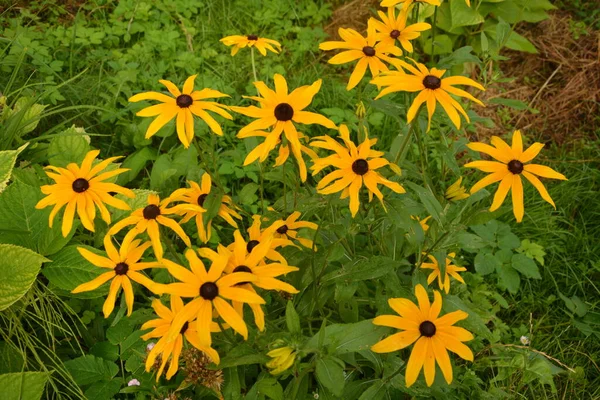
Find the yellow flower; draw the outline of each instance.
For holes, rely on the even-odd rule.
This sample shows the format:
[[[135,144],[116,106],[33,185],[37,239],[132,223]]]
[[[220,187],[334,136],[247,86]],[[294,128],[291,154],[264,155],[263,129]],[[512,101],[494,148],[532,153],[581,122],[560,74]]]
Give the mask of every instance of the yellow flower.
[[[112,226],[109,230],[108,234],[113,235],[117,233],[127,226],[131,225],[135,225],[131,230],[140,233],[147,232],[151,240],[152,246],[157,259],[162,259],[163,255],[163,248],[160,239],[160,232],[159,225],[166,226],[175,232],[184,242],[186,246],[191,247],[191,243],[189,238],[178,223],[172,219],[165,216],[167,215],[176,214],[180,211],[193,208],[189,205],[181,204],[168,209],[168,206],[172,200],[170,197],[161,202],[159,196],[154,194],[150,194],[147,201],[148,205],[132,212],[130,216],[123,219]]]
[[[249,164],[260,158],[260,162],[264,162],[270,153],[282,140],[281,136],[283,132],[291,150],[298,163],[302,181],[306,180],[306,167],[302,155],[302,151],[306,151],[306,147],[301,144],[300,140],[303,135],[298,132],[294,123],[305,124],[318,124],[334,130],[336,125],[330,120],[322,115],[303,110],[311,103],[313,98],[320,89],[322,83],[320,79],[309,86],[301,86],[288,94],[288,87],[285,78],[279,74],[274,74],[275,91],[269,89],[263,81],[253,82],[262,97],[247,97],[260,103],[260,108],[255,106],[241,107],[231,107],[231,110],[253,118],[258,118],[240,130],[237,137],[242,138],[257,136],[257,132],[268,128],[272,128],[270,133],[261,132],[258,136],[265,136],[265,141],[252,150],[245,159],[244,166]],[[283,164],[289,153],[288,145],[281,145],[277,165]]]
[[[383,156],[383,152],[372,150],[371,147],[378,141],[367,137],[358,147],[350,140],[348,128],[344,125],[340,125],[339,133],[345,144],[345,148],[329,136],[320,136],[311,142],[311,146],[327,149],[335,152],[335,154],[316,160],[311,168],[313,176],[330,165],[336,169],[324,177],[317,185],[317,191],[322,194],[330,194],[342,191],[341,198],[350,197],[350,210],[353,217],[357,214],[360,202],[358,193],[363,185],[368,189],[370,202],[374,193],[377,196],[384,208],[383,195],[377,185],[382,184],[397,193],[405,193],[405,189],[400,184],[391,181],[381,176],[377,169],[391,164]]]
[[[277,228],[274,233],[274,237],[277,239],[290,239],[298,241],[303,246],[307,248],[313,248],[313,241],[299,236],[297,230],[303,228],[317,230],[319,226],[315,223],[306,221],[297,221],[301,214],[299,211],[295,211],[284,220],[282,225]]]
[[[455,253],[453,252],[448,254],[448,258],[446,258],[446,271],[444,277],[442,278],[437,259],[431,254],[427,256],[431,262],[429,263],[423,262],[420,268],[433,270],[429,276],[426,283],[431,284],[437,277],[440,289],[443,289],[447,293],[449,293],[450,285],[450,276],[454,277],[455,279],[464,284],[465,283],[462,277],[457,273],[459,272],[466,271],[466,268],[458,266],[452,264],[452,261],[455,257]]]
[[[468,144],[468,148],[487,154],[500,162],[490,161],[477,161],[466,164],[464,167],[475,168],[490,174],[476,183],[471,189],[471,194],[493,183],[501,181],[493,201],[490,211],[496,211],[501,205],[512,188],[512,195],[513,211],[517,221],[521,223],[524,213],[522,175],[537,189],[543,199],[556,208],[555,204],[544,186],[537,176],[554,179],[567,180],[565,176],[555,171],[549,167],[537,164],[529,164],[539,153],[545,144],[535,143],[524,152],[521,132],[517,130],[513,133],[512,142],[512,148],[500,138],[495,136],[491,138],[492,146],[478,142]]]
[[[436,6],[440,6],[441,4],[441,0],[383,0],[380,5],[383,7],[393,7],[399,4],[403,5],[404,9],[408,9],[413,3],[424,3]]]
[[[426,232],[429,230],[429,226],[427,223],[431,216],[429,216],[423,219],[421,219],[417,216],[411,216],[411,220],[412,219],[416,221],[420,224],[423,231]]]
[[[381,21],[371,18],[371,22],[377,31],[377,40],[386,45],[394,46],[397,39],[405,50],[412,53],[414,49],[410,41],[418,38],[421,32],[431,29],[431,25],[427,23],[418,23],[407,26],[408,13],[406,8],[397,15],[395,7],[389,7],[387,16],[383,11],[377,11]]]
[[[471,5],[470,0],[465,0],[466,3],[469,8]]]
[[[266,363],[266,365],[269,368],[272,375],[277,375],[283,372],[291,367],[294,363],[295,359],[297,355],[293,348],[288,346],[275,349],[268,352],[267,355],[273,359]]]
[[[193,298],[175,317],[167,334],[167,342],[174,340],[184,325],[191,317],[196,316],[196,329],[198,333],[198,342],[201,346],[212,347],[211,329],[214,309],[220,317],[246,340],[248,336],[248,330],[244,321],[226,299],[252,304],[265,304],[264,300],[255,293],[236,286],[243,282],[252,282],[257,279],[253,274],[245,272],[239,272],[223,275],[230,256],[226,249],[213,258],[211,267],[208,272],[194,250],[188,249],[184,254],[190,265],[191,270],[165,259],[161,262],[167,267],[170,274],[181,282],[162,285],[158,290],[162,292],[186,298]],[[212,360],[217,364],[217,360]]]
[[[204,224],[203,216],[206,211],[203,207],[207,196],[210,194],[212,187],[211,177],[208,173],[204,173],[201,178],[201,185],[195,182],[189,181],[190,188],[184,188],[176,190],[170,197],[173,201],[181,201],[190,206],[180,210],[178,214],[183,215],[181,223],[185,223],[195,217],[195,220],[200,240],[205,243],[210,240],[212,231],[212,220],[208,221],[206,228]],[[234,218],[241,219],[241,215],[233,209],[232,200],[230,196],[224,195],[221,200],[221,204],[217,214],[233,227],[237,228],[237,224]]]
[[[427,294],[422,285],[416,285],[415,292],[419,306],[407,299],[401,298],[394,298],[387,300],[390,307],[401,316],[385,315],[376,317],[373,321],[374,325],[386,326],[402,330],[373,345],[370,349],[377,353],[384,353],[396,351],[407,347],[416,341],[406,367],[405,380],[407,388],[413,385],[422,369],[424,369],[425,380],[429,387],[433,384],[435,376],[435,363],[437,362],[447,383],[451,384],[453,377],[452,368],[447,350],[455,353],[465,360],[473,361],[473,352],[461,342],[473,340],[473,335],[463,328],[453,326],[456,322],[467,318],[469,314],[459,310],[439,317],[442,306],[442,299],[439,291],[434,291],[434,301],[431,305]]]
[[[104,238],[104,247],[108,258],[96,254],[82,247],[77,248],[80,254],[87,260],[95,266],[111,270],[102,274],[91,281],[80,285],[73,289],[71,293],[77,293],[95,290],[102,285],[112,279],[108,295],[103,306],[103,312],[106,319],[111,314],[114,308],[116,297],[122,286],[128,311],[127,316],[131,315],[133,309],[134,297],[133,290],[130,279],[155,292],[158,285],[138,271],[150,268],[161,268],[161,264],[157,262],[138,262],[150,245],[149,241],[140,245],[141,240],[134,239],[137,233],[131,230],[125,237],[118,252],[113,244],[111,236],[107,234]]]
[[[381,60],[391,63],[396,62],[387,55],[392,54],[397,56],[402,54],[400,49],[391,44],[382,42],[377,43],[375,24],[369,23],[366,38],[359,33],[352,29],[341,28],[337,29],[342,41],[330,41],[324,42],[319,45],[319,49],[324,50],[344,49],[344,51],[331,58],[328,63],[337,65],[359,60],[356,65],[347,85],[346,89],[350,90],[358,84],[366,73],[368,67],[373,77],[375,77],[382,71],[387,71],[388,67]]]
[[[266,56],[268,50],[278,54],[281,49],[281,44],[275,40],[264,38],[262,38],[252,34],[247,36],[239,35],[234,35],[225,37],[219,40],[226,46],[233,46],[231,50],[231,55],[234,56],[241,49],[245,47],[254,47],[264,56]]]
[[[170,309],[162,304],[159,299],[152,300],[152,307],[159,318],[148,321],[142,325],[141,329],[144,330],[154,328],[152,331],[141,336],[144,341],[153,338],[160,338],[148,355],[146,362],[146,371],[150,371],[159,355],[162,361],[156,377],[157,382],[170,358],[169,367],[166,374],[166,378],[169,379],[177,372],[179,365],[179,358],[182,351],[184,337],[194,347],[208,355],[212,361],[218,364],[220,361],[219,355],[213,348],[204,346],[199,343],[198,336],[194,322],[195,316],[190,317],[184,324],[179,333],[173,341],[167,343],[166,335],[169,330],[176,315],[185,307],[180,297],[173,295],[170,298]],[[220,330],[217,324],[213,323],[211,326],[211,332],[219,332]]]
[[[133,192],[114,183],[104,182],[106,180],[129,170],[127,169],[119,168],[106,172],[107,167],[114,161],[122,157],[112,157],[92,166],[93,162],[100,152],[99,150],[88,151],[80,167],[73,163],[64,168],[49,166],[45,167],[47,174],[56,184],[41,186],[41,192],[47,195],[36,204],[35,209],[42,209],[50,205],[54,205],[49,217],[49,225],[52,229],[54,218],[61,208],[66,205],[62,223],[62,234],[65,238],[71,232],[75,210],[86,228],[94,233],[94,221],[96,214],[96,206],[100,211],[102,218],[109,225],[111,221],[110,214],[105,205],[106,204],[122,210],[131,209],[126,203],[110,195],[111,192],[120,193],[131,198],[136,197]]]
[[[470,123],[469,117],[459,102],[452,98],[450,94],[470,99],[483,107],[483,103],[464,90],[456,88],[452,85],[466,85],[485,90],[483,86],[471,79],[461,76],[442,78],[446,71],[433,68],[429,70],[424,64],[416,63],[417,68],[399,59],[396,63],[409,71],[413,75],[400,71],[392,71],[384,72],[370,82],[380,87],[385,87],[376,98],[377,99],[394,92],[404,91],[409,92],[419,92],[408,111],[407,116],[408,124],[413,120],[422,104],[426,103],[428,114],[428,130],[429,132],[432,117],[439,102],[455,126],[460,130],[461,122],[459,112]]]
[[[229,96],[216,90],[206,88],[199,91],[194,91],[194,81],[197,75],[192,75],[185,81],[182,92],[172,82],[165,80],[158,81],[166,87],[173,97],[157,92],[147,92],[133,95],[128,102],[136,102],[144,100],[155,100],[161,103],[143,109],[135,114],[144,118],[157,116],[147,129],[145,137],[150,138],[166,124],[176,117],[176,129],[179,139],[186,149],[194,138],[194,115],[201,118],[216,135],[223,135],[222,128],[217,122],[207,111],[216,113],[227,119],[234,119],[227,111],[228,107],[213,101],[206,101],[207,99],[225,97]]]
[[[463,177],[461,176],[457,181],[447,188],[446,193],[446,198],[451,201],[457,201],[465,199],[471,196],[466,192],[466,188],[462,185],[462,181]]]
[[[248,253],[252,252],[255,247],[266,240],[270,240],[270,245],[265,256],[268,260],[276,261],[283,264],[287,264],[286,260],[276,249],[280,247],[284,247],[294,245],[290,240],[281,236],[281,235],[277,238],[273,238],[278,229],[282,228],[284,222],[281,220],[276,221],[267,228],[261,230],[261,217],[257,215],[253,215],[253,224],[248,228],[247,232],[249,236],[249,240],[247,246]],[[231,244],[229,248],[233,248],[233,244]]]

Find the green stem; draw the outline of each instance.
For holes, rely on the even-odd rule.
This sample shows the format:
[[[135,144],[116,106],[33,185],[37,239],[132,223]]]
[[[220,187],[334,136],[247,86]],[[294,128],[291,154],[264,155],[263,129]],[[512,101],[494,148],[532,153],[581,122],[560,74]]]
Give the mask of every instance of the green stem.
[[[412,136],[414,125],[416,121],[411,124],[410,123],[409,129],[404,138],[400,148],[394,160],[394,164],[395,164],[399,165],[404,159],[404,155],[403,155],[409,143]]]
[[[284,213],[287,213],[287,201],[286,184],[285,165],[286,162],[285,161],[282,165],[282,177],[283,191],[284,209]]]
[[[250,48],[251,52],[251,60],[254,82],[256,82],[258,81],[256,69],[254,51],[254,47],[252,47]],[[259,96],[260,96],[260,94],[257,89],[257,91]]]
[[[432,24],[432,33],[431,52],[431,56],[432,64],[436,63],[435,62],[435,40],[436,36],[437,18],[438,7],[435,7]]]

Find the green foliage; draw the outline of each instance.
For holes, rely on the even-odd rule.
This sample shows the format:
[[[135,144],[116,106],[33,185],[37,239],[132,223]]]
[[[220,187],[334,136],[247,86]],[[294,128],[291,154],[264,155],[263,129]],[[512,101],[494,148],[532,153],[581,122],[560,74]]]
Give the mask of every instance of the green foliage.
[[[0,311],[4,310],[20,299],[30,288],[36,279],[42,264],[46,260],[43,256],[25,248],[7,244],[0,244]]]
[[[3,398],[7,400],[19,400],[23,399],[32,400],[38,400],[42,397],[45,385],[48,379],[48,373],[38,372],[23,372],[21,373],[0,374],[0,386],[4,394]]]

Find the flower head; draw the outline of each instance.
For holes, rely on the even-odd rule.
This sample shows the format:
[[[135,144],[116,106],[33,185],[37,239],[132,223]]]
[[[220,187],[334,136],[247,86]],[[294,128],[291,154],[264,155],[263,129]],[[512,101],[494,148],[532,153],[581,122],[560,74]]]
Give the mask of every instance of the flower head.
[[[385,326],[402,330],[386,338],[372,346],[371,350],[377,353],[384,353],[396,351],[407,347],[415,343],[406,367],[405,380],[407,388],[411,386],[416,380],[421,370],[424,369],[425,380],[429,387],[433,384],[435,376],[435,363],[437,362],[447,383],[451,384],[453,377],[452,368],[447,350],[455,353],[465,360],[473,361],[473,353],[463,342],[473,340],[473,335],[463,328],[453,326],[456,322],[467,318],[468,314],[463,311],[455,311],[439,317],[442,306],[442,297],[438,291],[434,291],[434,303],[430,303],[427,293],[422,285],[416,285],[415,292],[418,302],[418,306],[410,300],[402,298],[393,298],[388,300],[389,306],[400,315],[381,315],[372,320],[375,325]]]
[[[313,247],[313,241],[302,237],[298,236],[298,229],[302,229],[304,228],[314,230],[318,230],[318,225],[315,223],[307,221],[297,221],[301,214],[299,211],[295,211],[283,221],[283,225],[279,226],[273,233],[275,239],[285,239],[299,242],[303,246],[309,249]]]
[[[255,47],[263,56],[267,56],[267,50],[277,54],[281,51],[281,44],[275,40],[264,38],[252,34],[247,36],[239,35],[234,35],[225,37],[219,40],[226,46],[233,46],[231,50],[231,55],[234,56],[241,49],[245,47]]]
[[[445,194],[447,199],[454,202],[468,198],[470,196],[467,192],[465,187],[461,185],[463,177],[461,176],[458,180],[448,187]]]
[[[194,91],[194,81],[197,75],[192,75],[185,82],[181,91],[172,82],[165,80],[158,81],[165,86],[173,97],[157,92],[147,92],[133,95],[128,102],[136,102],[144,100],[155,100],[162,103],[142,109],[135,115],[145,117],[156,117],[147,129],[145,137],[150,138],[176,116],[176,129],[179,139],[186,149],[194,138],[194,115],[201,118],[216,135],[223,135],[222,128],[218,123],[207,111],[213,112],[227,119],[233,119],[227,111],[228,107],[213,101],[207,101],[207,99],[225,97],[229,96],[216,90],[206,88],[198,91]]]
[[[277,375],[280,374],[291,367],[293,365],[297,355],[297,353],[292,347],[286,346],[269,351],[266,355],[272,358],[266,365],[270,370],[269,372],[273,375]]]
[[[456,257],[454,252],[447,254],[445,272],[443,278],[436,258],[431,254],[427,256],[431,262],[424,262],[420,265],[422,269],[429,269],[433,270],[428,277],[427,282],[430,285],[437,277],[439,288],[444,290],[447,293],[449,293],[450,285],[450,276],[451,276],[463,284],[465,283],[462,277],[457,273],[459,272],[466,271],[466,268],[455,265],[452,264],[452,260]]]
[[[377,32],[376,38],[385,45],[394,46],[397,39],[405,50],[412,53],[414,49],[410,41],[418,38],[422,32],[431,29],[431,25],[427,23],[418,23],[407,26],[408,13],[406,8],[396,15],[396,7],[389,7],[387,15],[382,11],[377,11],[381,20],[371,18],[371,22],[375,28]]]
[[[543,199],[556,208],[554,203],[539,177],[563,180],[568,180],[565,176],[546,166],[530,163],[539,153],[545,144],[535,143],[524,152],[521,132],[517,130],[513,133],[512,142],[512,147],[500,138],[495,136],[491,138],[492,146],[478,142],[468,144],[469,149],[489,155],[497,161],[476,161],[466,164],[464,167],[475,168],[490,174],[476,183],[471,189],[471,194],[493,183],[500,181],[499,187],[495,194],[490,211],[496,211],[501,205],[512,188],[512,195],[513,211],[517,222],[521,222],[524,215],[523,188],[521,175],[527,179],[538,191]]]
[[[259,244],[265,241],[269,240],[270,244],[265,256],[269,260],[276,261],[283,264],[287,264],[285,257],[279,253],[278,248],[282,247],[293,246],[293,242],[289,240],[281,235],[275,236],[278,230],[283,228],[284,222],[280,220],[274,222],[267,228],[261,228],[262,223],[260,215],[254,215],[252,224],[247,231],[249,238],[247,248],[249,254]],[[233,249],[233,244],[229,246]]]
[[[114,183],[104,181],[129,170],[121,168],[106,171],[107,167],[114,161],[122,157],[112,157],[102,161],[93,166],[93,162],[99,154],[99,150],[88,151],[80,166],[74,163],[69,164],[66,168],[51,166],[45,167],[46,173],[55,183],[51,185],[45,185],[41,187],[41,192],[47,195],[36,204],[35,209],[42,209],[50,205],[54,206],[49,217],[49,227],[53,226],[54,216],[66,205],[62,223],[62,234],[65,238],[71,232],[74,216],[76,210],[84,227],[94,233],[94,221],[96,214],[96,208],[98,208],[102,218],[109,225],[112,217],[104,204],[123,210],[131,209],[126,203],[110,195],[111,192],[119,193],[131,198],[136,197],[133,192]]]

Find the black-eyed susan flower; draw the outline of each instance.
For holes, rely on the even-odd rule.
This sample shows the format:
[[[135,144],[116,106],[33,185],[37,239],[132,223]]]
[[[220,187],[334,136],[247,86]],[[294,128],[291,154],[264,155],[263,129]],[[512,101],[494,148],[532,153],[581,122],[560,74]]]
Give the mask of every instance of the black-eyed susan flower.
[[[297,355],[297,353],[292,347],[286,346],[287,347],[282,347],[269,351],[267,354],[267,356],[273,359],[266,363],[267,368],[269,368],[272,375],[276,375],[280,374],[291,367],[293,365]]]
[[[112,238],[107,234],[104,238],[104,247],[108,257],[101,256],[81,247],[76,248],[83,257],[95,266],[109,270],[91,281],[80,285],[73,289],[71,293],[79,293],[94,290],[112,279],[108,295],[103,306],[103,312],[106,319],[113,312],[116,298],[122,286],[129,315],[133,312],[134,296],[131,280],[138,283],[154,292],[158,285],[138,271],[146,269],[163,267],[159,262],[139,262],[144,252],[150,245],[149,241],[140,245],[141,240],[135,238],[136,232],[132,231],[126,235],[118,252],[112,242]]]
[[[553,201],[545,187],[538,177],[563,180],[568,180],[565,176],[546,166],[530,163],[539,153],[545,144],[535,143],[524,152],[521,132],[517,130],[513,133],[512,142],[512,147],[500,138],[495,136],[491,140],[492,146],[478,142],[468,144],[469,149],[487,154],[498,161],[477,161],[466,164],[464,167],[475,168],[490,174],[476,183],[471,189],[471,194],[493,183],[500,181],[499,187],[495,194],[490,211],[496,211],[501,205],[512,188],[512,195],[513,211],[517,221],[521,223],[524,213],[523,188],[521,175],[525,177],[538,191],[543,199],[556,208]]]
[[[358,60],[354,70],[349,79],[346,89],[351,90],[359,83],[369,67],[372,76],[375,77],[382,71],[387,71],[388,67],[383,61],[390,63],[396,62],[387,55],[392,54],[398,56],[402,53],[400,49],[396,47],[391,43],[377,42],[377,36],[374,24],[369,23],[367,33],[367,37],[363,37],[360,33],[352,29],[342,28],[337,29],[342,41],[330,41],[324,42],[319,45],[319,49],[327,51],[337,49],[345,50],[330,59],[328,63],[337,65],[352,62]]]
[[[172,199],[168,198],[161,201],[158,195],[154,194],[148,194],[147,206],[134,210],[129,216],[114,224],[109,230],[108,234],[113,235],[117,233],[127,226],[136,225],[130,229],[140,233],[147,232],[151,240],[152,246],[155,254],[158,259],[162,259],[164,253],[160,238],[160,225],[167,227],[174,231],[184,242],[186,246],[191,247],[190,239],[180,226],[179,223],[172,219],[167,217],[167,215],[175,215],[179,212],[192,208],[190,205],[182,204],[169,208]]]
[[[461,123],[460,112],[469,123],[469,117],[459,102],[449,95],[453,95],[466,98],[482,106],[483,103],[464,90],[454,87],[454,85],[467,85],[482,90],[486,90],[483,86],[471,79],[463,76],[457,76],[442,78],[446,71],[435,68],[429,69],[423,64],[415,63],[416,68],[401,60],[397,60],[397,64],[412,74],[408,74],[403,71],[388,71],[375,78],[371,82],[380,88],[384,87],[375,99],[377,99],[394,92],[419,92],[407,113],[408,124],[414,119],[422,104],[426,103],[428,114],[428,132],[438,102],[440,104],[456,127],[460,129]]]
[[[452,277],[464,284],[465,282],[458,272],[466,271],[466,268],[452,264],[456,255],[454,252],[447,254],[445,272],[443,278],[437,260],[432,254],[428,255],[430,262],[423,262],[420,268],[433,270],[428,277],[427,282],[430,285],[437,277],[439,288],[444,290],[447,293],[449,293],[450,285],[450,277]]]
[[[461,176],[458,180],[448,187],[446,191],[445,195],[448,200],[456,202],[457,201],[466,199],[471,196],[467,192],[465,187],[461,185],[463,177]]]
[[[413,3],[417,3],[428,4],[436,6],[441,6],[441,0],[382,0],[380,5],[383,7],[394,7],[399,4],[403,6],[404,9],[408,9]]]
[[[275,233],[284,225],[282,220],[274,221],[269,227],[262,229],[261,224],[262,226],[261,216],[257,215],[253,215],[253,224],[248,228],[247,232],[249,236],[249,240],[247,244],[248,253],[252,252],[255,247],[266,240],[270,240],[270,245],[265,255],[266,259],[279,262],[283,264],[287,264],[287,262],[283,256],[277,250],[278,248],[293,245],[293,242],[283,237],[274,238]]]
[[[191,317],[196,316],[196,330],[198,334],[198,344],[204,347],[212,347],[211,329],[214,311],[234,330],[240,334],[246,340],[248,336],[248,330],[244,321],[227,300],[237,301],[250,304],[265,304],[264,300],[254,292],[236,286],[243,282],[253,282],[257,276],[247,272],[239,272],[223,275],[230,256],[226,249],[213,258],[209,272],[194,250],[188,249],[184,254],[190,265],[191,270],[165,259],[161,262],[167,267],[170,274],[180,282],[163,285],[157,289],[161,292],[192,299],[175,317],[167,334],[167,342],[174,340],[184,325]]]
[[[419,223],[423,231],[426,232],[428,231],[430,227],[428,224],[428,222],[431,217],[432,216],[428,216],[425,218],[421,219],[417,216],[411,216],[411,218]]]
[[[298,221],[301,215],[300,211],[295,211],[284,220],[282,225],[277,228],[273,234],[275,239],[286,239],[299,242],[303,246],[307,248],[313,248],[313,241],[309,239],[298,236],[298,229],[306,229],[317,230],[319,226],[315,223],[307,221]]]
[[[345,146],[328,136],[317,137],[311,142],[311,146],[334,151],[335,154],[316,160],[311,168],[313,176],[331,165],[335,170],[326,175],[317,185],[317,191],[322,194],[331,194],[342,191],[342,198],[350,197],[350,210],[353,217],[357,214],[360,202],[359,197],[360,189],[364,186],[368,189],[370,201],[374,193],[380,201],[385,210],[383,195],[378,187],[379,183],[398,193],[405,193],[405,189],[399,184],[383,177],[377,170],[382,167],[390,165],[389,161],[383,158],[383,153],[370,148],[377,143],[377,139],[370,139],[366,136],[364,141],[358,147],[351,141],[348,129],[345,125],[341,125],[339,131]]]
[[[129,170],[122,168],[105,171],[110,164],[121,157],[112,157],[93,165],[94,161],[99,154],[99,150],[88,151],[80,166],[74,163],[69,164],[66,168],[51,166],[45,167],[46,173],[55,183],[51,185],[41,185],[41,190],[46,196],[36,204],[35,209],[42,209],[50,205],[54,206],[49,217],[49,226],[52,227],[56,214],[66,205],[62,223],[62,234],[65,238],[71,232],[74,216],[76,212],[85,228],[93,232],[96,213],[96,206],[99,210],[102,218],[109,225],[111,221],[111,216],[105,204],[123,210],[131,209],[124,201],[114,198],[110,193],[119,193],[131,198],[135,197],[134,192],[114,183],[104,181]]]
[[[246,47],[250,48],[255,47],[263,56],[267,56],[267,50],[277,54],[281,51],[281,44],[275,40],[264,38],[263,38],[253,34],[245,36],[239,35],[234,35],[225,37],[219,40],[226,46],[232,46],[231,53],[232,56],[236,55],[239,50]]]
[[[230,96],[215,90],[206,88],[198,91],[194,91],[194,81],[197,75],[191,75],[185,82],[181,92],[173,82],[165,80],[159,80],[168,90],[173,97],[157,92],[147,92],[133,95],[128,102],[136,102],[144,100],[156,100],[162,103],[142,109],[135,115],[145,117],[156,117],[147,129],[145,137],[150,138],[176,116],[176,129],[179,139],[186,149],[194,138],[194,115],[201,118],[216,135],[223,135],[221,126],[207,111],[213,112],[227,119],[233,119],[227,111],[228,107],[213,101],[207,101],[207,99],[226,97]]]
[[[319,92],[322,82],[321,78],[310,85],[302,86],[288,93],[288,86],[284,76],[275,73],[274,78],[275,90],[269,89],[263,81],[254,82],[261,97],[253,96],[249,98],[260,102],[260,108],[255,106],[241,107],[229,107],[234,111],[253,118],[257,119],[240,130],[237,137],[242,138],[254,136],[253,132],[272,128],[259,150],[255,149],[246,158],[244,164],[245,166],[259,158],[264,161],[272,149],[282,140],[281,136],[283,131],[288,145],[298,162],[301,179],[306,180],[306,167],[302,158],[302,147],[299,134],[294,123],[303,124],[318,124],[331,129],[336,129],[335,124],[325,116],[303,110],[311,104],[313,97]],[[280,152],[280,157],[285,157],[285,150],[283,156]]]
[[[416,39],[421,35],[421,32],[431,29],[431,25],[427,23],[419,23],[407,25],[408,13],[406,8],[396,15],[396,7],[389,7],[387,15],[382,11],[377,11],[381,20],[371,18],[371,22],[377,31],[377,40],[386,45],[393,46],[398,41],[405,50],[412,53],[414,49],[410,41]]]
[[[150,320],[143,324],[141,328],[143,330],[154,328],[152,331],[141,336],[144,341],[153,338],[160,338],[157,343],[153,346],[147,357],[145,365],[147,371],[149,371],[159,356],[161,357],[161,364],[157,373],[156,380],[158,381],[166,365],[169,360],[169,367],[166,374],[166,378],[169,379],[177,372],[179,365],[179,358],[183,349],[184,337],[192,345],[209,356],[212,361],[218,364],[220,360],[218,353],[211,347],[202,346],[199,342],[195,322],[194,324],[195,315],[190,317],[184,324],[173,341],[167,342],[166,336],[176,315],[185,307],[180,297],[173,295],[170,298],[170,309],[161,303],[159,299],[152,300],[152,307],[159,318]],[[217,332],[221,329],[214,322],[211,326],[211,332]]]
[[[198,234],[201,241],[205,243],[210,240],[212,232],[212,219],[205,225],[203,218],[206,211],[203,207],[204,203],[212,188],[212,181],[209,173],[203,173],[200,184],[189,180],[190,188],[184,188],[176,190],[170,197],[173,201],[181,201],[189,206],[179,211],[183,217],[180,223],[185,223],[194,218],[196,223]],[[241,219],[241,215],[235,210],[230,196],[224,195],[221,200],[221,204],[217,214],[233,227],[237,229],[237,223],[234,218]]]
[[[391,327],[403,331],[394,334],[373,345],[370,349],[377,353],[386,353],[396,351],[407,347],[415,343],[406,367],[405,380],[407,388],[413,385],[422,369],[424,370],[425,379],[428,386],[433,384],[435,377],[435,363],[437,362],[447,383],[451,384],[453,377],[452,368],[447,350],[455,353],[462,358],[469,361],[473,361],[473,353],[463,342],[473,340],[473,335],[464,328],[453,326],[456,322],[467,318],[468,314],[463,311],[455,311],[439,317],[442,306],[442,297],[438,291],[434,291],[434,301],[431,305],[427,293],[422,285],[416,285],[415,292],[419,306],[407,299],[401,298],[393,298],[388,300],[388,305],[401,316],[389,315],[382,315],[377,317],[372,321],[376,325]]]

